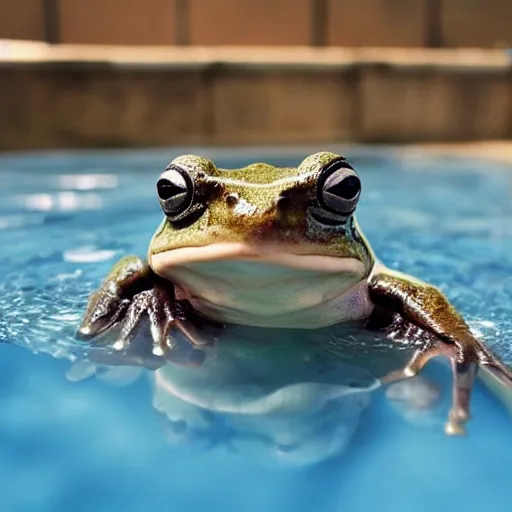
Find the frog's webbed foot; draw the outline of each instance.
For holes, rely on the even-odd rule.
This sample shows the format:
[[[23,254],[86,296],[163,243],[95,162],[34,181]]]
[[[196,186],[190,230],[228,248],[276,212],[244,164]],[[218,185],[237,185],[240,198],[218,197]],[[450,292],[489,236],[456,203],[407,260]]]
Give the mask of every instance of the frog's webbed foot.
[[[393,372],[381,380],[386,383],[413,377],[420,372],[430,359],[439,356],[443,356],[449,359],[453,374],[453,393],[452,404],[445,430],[449,434],[465,434],[464,426],[470,417],[470,396],[478,370],[483,368],[506,386],[512,388],[512,371],[502,363],[474,336],[461,316],[439,290],[427,284],[410,280],[397,274],[383,273],[373,277],[369,284],[370,295],[376,305],[396,314],[402,319],[423,331],[423,343],[416,345],[413,355],[403,369]]]
[[[176,329],[192,346],[205,345],[193,328],[186,320],[183,310],[175,300],[173,284],[165,281],[154,274],[146,262],[135,256],[129,256],[119,261],[105,279],[99,289],[90,296],[81,325],[77,331],[77,337],[83,340],[91,340],[117,328],[118,335],[111,348],[120,351],[127,349],[138,333],[142,324],[147,319],[153,344],[152,351],[154,355],[174,360],[172,352],[174,349],[178,358],[181,356],[179,347],[172,342],[171,329]],[[201,360],[196,357],[191,359],[196,364]]]
[[[103,281],[99,289],[90,296],[80,325],[76,334],[79,339],[88,340],[95,338],[108,331],[124,319],[134,296],[140,292],[151,288],[151,282],[152,272],[147,263],[137,256],[127,256],[117,262]]]
[[[440,356],[448,357],[451,365],[453,375],[452,404],[449,413],[449,417],[445,427],[446,434],[459,435],[465,433],[464,425],[470,418],[470,397],[479,364],[478,360],[471,351],[465,352],[455,345],[445,343],[440,340],[433,340],[426,343],[425,347],[417,348],[408,362],[402,369],[392,372],[382,378],[381,382],[386,384],[413,377],[419,374],[430,359]]]
[[[143,319],[147,317],[153,343],[153,355],[164,357],[171,356],[171,352],[179,347],[173,342],[172,329],[179,333],[192,345],[197,348],[205,346],[207,342],[203,341],[192,325],[183,317],[183,312],[175,300],[174,294],[170,289],[169,283],[155,284],[151,289],[143,291],[134,296],[129,305],[123,323],[123,327],[119,336],[113,346],[114,350],[124,350],[137,334],[140,325]]]

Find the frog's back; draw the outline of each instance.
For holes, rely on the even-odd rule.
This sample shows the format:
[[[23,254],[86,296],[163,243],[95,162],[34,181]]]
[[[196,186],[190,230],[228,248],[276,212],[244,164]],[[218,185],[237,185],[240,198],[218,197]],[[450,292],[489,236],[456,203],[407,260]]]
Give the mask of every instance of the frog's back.
[[[260,185],[271,186],[274,182],[278,182],[282,180],[293,180],[300,179],[300,174],[296,168],[288,167],[277,167],[262,162],[235,169],[218,169],[220,177],[252,184],[251,183]]]

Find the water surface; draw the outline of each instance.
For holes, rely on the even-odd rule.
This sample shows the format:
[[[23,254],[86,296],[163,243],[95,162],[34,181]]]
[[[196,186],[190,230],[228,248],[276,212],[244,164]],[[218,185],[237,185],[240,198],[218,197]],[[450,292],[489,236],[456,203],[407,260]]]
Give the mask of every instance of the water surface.
[[[3,510],[16,511],[211,510],[246,511],[420,511],[456,509],[510,511],[509,483],[512,472],[512,420],[500,402],[481,384],[475,390],[469,436],[458,439],[446,437],[438,424],[410,424],[378,392],[363,413],[350,445],[343,453],[316,464],[287,465],[272,461],[265,443],[233,448],[226,444],[213,447],[198,434],[184,443],[168,443],[175,433],[169,431],[165,418],[154,409],[152,373],[123,368],[74,383],[68,377],[86,376],[88,368],[70,374],[71,360],[84,354],[73,343],[72,336],[88,294],[96,287],[115,259],[130,252],[144,255],[150,238],[162,215],[153,189],[157,176],[178,150],[161,151],[30,154],[0,157],[0,262],[0,340],[6,342],[0,346],[0,498]],[[512,337],[512,174],[507,166],[484,161],[444,158],[402,157],[384,150],[347,151],[363,180],[363,194],[358,209],[358,221],[378,255],[390,267],[410,272],[439,286],[495,350],[510,364],[512,357],[509,341]],[[297,165],[308,152],[304,150],[241,151],[199,150],[222,166],[237,166],[257,160],[268,160],[278,165]],[[449,386],[449,373],[431,367],[426,373]]]

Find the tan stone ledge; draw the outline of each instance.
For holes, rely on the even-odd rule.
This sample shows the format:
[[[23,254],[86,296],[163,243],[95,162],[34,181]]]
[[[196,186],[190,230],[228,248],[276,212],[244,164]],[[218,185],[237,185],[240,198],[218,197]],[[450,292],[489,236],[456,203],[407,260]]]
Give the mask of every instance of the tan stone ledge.
[[[233,147],[229,146],[219,147],[207,147],[208,156],[212,158],[219,158],[227,154],[234,158],[239,158],[248,152],[256,158],[277,158],[286,155],[293,155],[297,153],[309,154],[318,151],[334,151],[348,156],[352,153],[374,152],[401,157],[407,157],[416,156],[420,158],[437,157],[451,157],[487,160],[511,165],[510,169],[512,172],[512,141],[504,140],[452,143],[428,143],[388,144],[382,145],[378,144],[342,143],[323,143],[299,145],[255,146]],[[176,147],[170,149],[176,152]],[[197,148],[190,148],[190,150],[197,150]]]
[[[443,68],[468,72],[484,70],[489,71],[493,70],[500,71],[512,69],[512,56],[503,50],[470,48],[458,49],[388,48],[324,48],[302,47],[204,47],[191,46],[177,47],[75,45],[54,45],[42,42],[0,40],[0,65],[18,65],[39,63],[108,64],[115,66],[138,67],[185,67],[200,68],[218,64],[252,67],[308,68],[313,67],[324,67],[339,68],[378,65],[407,69],[416,68]]]
[[[512,172],[512,141],[495,141],[452,143],[438,143],[390,144],[382,145],[378,144],[342,143],[328,143],[280,145],[224,145],[204,146],[188,145],[164,147],[118,148],[109,149],[93,148],[84,148],[94,154],[102,153],[106,155],[140,153],[159,155],[164,154],[173,155],[190,153],[203,155],[214,160],[223,158],[239,160],[250,154],[251,158],[263,161],[271,161],[275,158],[294,157],[298,154],[311,154],[318,151],[330,151],[345,155],[349,158],[368,152],[388,156],[409,158],[414,157],[423,159],[431,157],[438,158],[453,157],[467,159],[476,159],[498,163],[509,165]],[[0,151],[0,157],[11,157],[19,154],[28,155],[49,155],[56,151],[60,154],[66,153],[71,155],[75,153],[83,154],[84,149],[59,149],[51,150],[30,149],[28,150],[16,150]]]
[[[361,153],[370,152],[397,157],[408,157],[415,156],[419,158],[440,157],[451,157],[486,160],[511,165],[510,169],[512,172],[512,141],[504,140],[452,143],[428,143],[388,144],[382,145],[378,144],[342,143],[323,143],[297,145],[261,146],[215,146],[206,148],[209,157],[214,159],[227,156],[234,158],[240,158],[249,152],[252,157],[266,159],[278,158],[284,155],[294,155],[298,153],[309,154],[318,151],[331,151],[340,153],[350,157],[350,153]],[[189,148],[181,148],[182,151],[198,151],[202,148],[191,147]],[[177,148],[171,148],[169,150],[175,152]]]
[[[426,156],[430,155],[439,156],[451,156],[465,158],[475,158],[495,161],[512,165],[512,141],[481,141],[483,142],[453,143],[440,143],[411,145],[407,145],[396,148],[395,151],[400,151],[404,154],[415,152],[419,152]]]

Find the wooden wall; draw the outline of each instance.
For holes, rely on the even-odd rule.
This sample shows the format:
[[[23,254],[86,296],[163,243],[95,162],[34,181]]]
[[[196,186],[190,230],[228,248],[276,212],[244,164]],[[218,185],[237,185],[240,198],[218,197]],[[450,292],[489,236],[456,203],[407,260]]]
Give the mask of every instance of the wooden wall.
[[[460,47],[512,47],[512,0],[0,0],[0,38],[24,39],[66,43],[146,45],[288,45],[343,46]]]
[[[57,58],[26,60],[5,60],[0,66],[0,150],[45,148],[136,147],[227,144],[290,144],[353,141],[371,143],[449,142],[512,139],[512,65],[500,51],[491,50],[436,50],[444,55],[432,56],[432,50],[373,50],[374,58],[354,60],[343,53],[351,50],[331,50],[331,62],[319,62],[318,51],[302,50],[303,60],[246,62],[229,58],[229,49],[211,51],[211,59],[194,61],[194,47],[180,51],[191,55],[186,66],[182,60],[159,60],[147,47],[148,59],[122,61],[117,54],[109,61],[109,47],[99,47],[95,55],[88,49],[87,59],[80,61],[79,50],[69,55],[67,61]]]

